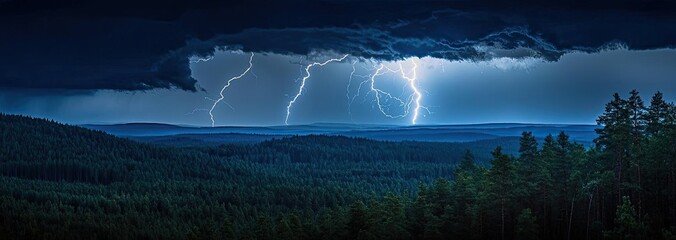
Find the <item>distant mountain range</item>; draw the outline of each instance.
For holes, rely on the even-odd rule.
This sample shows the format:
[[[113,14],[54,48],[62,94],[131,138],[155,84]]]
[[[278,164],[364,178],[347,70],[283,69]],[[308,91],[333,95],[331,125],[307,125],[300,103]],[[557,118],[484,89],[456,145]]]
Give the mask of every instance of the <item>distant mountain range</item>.
[[[555,135],[562,131],[569,135],[571,140],[590,147],[596,135],[594,129],[599,127],[595,125],[567,124],[534,124],[512,123],[469,124],[455,125],[426,125],[410,126],[358,124],[323,123],[303,125],[277,126],[238,126],[216,127],[200,127],[150,123],[129,123],[127,124],[97,125],[91,124],[81,126],[90,129],[103,131],[117,136],[130,138],[135,140],[147,142],[186,145],[216,144],[229,143],[254,143],[271,139],[297,135],[339,135],[385,141],[415,141],[438,142],[468,142],[498,139],[508,137],[519,137],[523,131],[531,131],[537,138],[542,139],[549,134]]]

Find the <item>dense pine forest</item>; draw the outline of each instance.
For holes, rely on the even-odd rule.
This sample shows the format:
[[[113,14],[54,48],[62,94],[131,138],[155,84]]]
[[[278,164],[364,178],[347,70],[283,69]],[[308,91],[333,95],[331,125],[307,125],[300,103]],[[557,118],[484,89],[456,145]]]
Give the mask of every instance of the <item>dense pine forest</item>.
[[[0,114],[0,239],[459,239],[676,239],[676,106],[664,100],[658,91],[646,105],[635,90],[625,99],[616,93],[598,118],[598,136],[591,148],[572,142],[564,132],[538,140],[529,132],[524,132],[516,145],[488,141],[470,144],[407,142],[384,142],[337,136],[300,136],[249,144],[194,147],[172,147],[141,143],[100,132],[29,117]]]

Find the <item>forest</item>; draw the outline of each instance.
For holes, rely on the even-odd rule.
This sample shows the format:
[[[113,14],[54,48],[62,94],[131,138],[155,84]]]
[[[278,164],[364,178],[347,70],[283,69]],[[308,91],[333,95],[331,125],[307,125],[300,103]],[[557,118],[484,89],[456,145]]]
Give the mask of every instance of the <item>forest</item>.
[[[488,141],[472,145],[418,142],[386,142],[338,136],[311,135],[272,140],[254,144],[178,147],[142,143],[83,128],[25,116],[0,114],[0,239],[353,239],[676,239],[676,105],[665,101],[658,91],[647,104],[634,89],[626,99],[615,93],[597,120],[597,136],[591,148],[572,141],[565,132],[537,140],[531,132],[524,132],[514,145]]]

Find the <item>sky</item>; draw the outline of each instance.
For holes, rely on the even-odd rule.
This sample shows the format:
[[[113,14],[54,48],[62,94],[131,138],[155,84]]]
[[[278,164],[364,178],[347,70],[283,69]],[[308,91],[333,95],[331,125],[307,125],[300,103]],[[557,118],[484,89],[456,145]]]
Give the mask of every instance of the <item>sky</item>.
[[[673,4],[658,1],[647,4],[628,1],[598,2],[592,5],[572,2],[541,4],[527,2],[507,3],[452,1],[270,1],[250,4],[207,1],[146,2],[141,4],[128,1],[55,1],[46,5],[22,1],[0,0],[0,26],[8,34],[0,40],[0,112],[48,118],[71,124],[153,122],[200,126],[305,124],[321,122],[412,125],[454,124],[507,122],[592,124],[616,91],[625,96],[634,88],[640,91],[646,103],[657,90],[663,92],[667,101],[676,100],[676,12]]]

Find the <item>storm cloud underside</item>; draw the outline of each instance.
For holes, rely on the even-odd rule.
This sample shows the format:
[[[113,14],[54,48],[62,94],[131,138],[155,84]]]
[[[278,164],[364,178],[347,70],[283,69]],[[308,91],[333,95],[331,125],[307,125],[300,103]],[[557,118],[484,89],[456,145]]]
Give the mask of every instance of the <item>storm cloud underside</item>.
[[[378,1],[361,2],[351,1],[280,1],[252,4],[204,1],[152,1],[141,3],[133,1],[112,1],[108,3],[81,1],[55,1],[45,4],[11,0],[0,2],[0,29],[4,30],[0,43],[0,88],[16,88],[96,90],[102,89],[121,90],[177,89],[196,91],[201,89],[192,75],[188,59],[192,56],[211,56],[217,47],[249,52],[300,55],[320,58],[327,54],[346,54],[367,59],[388,60],[428,56],[450,60],[488,61],[496,59],[540,59],[546,61],[556,61],[568,52],[596,52],[620,45],[633,50],[671,48],[676,39],[676,19],[671,11],[673,4],[660,2],[639,5],[631,2],[597,2],[592,5],[559,4],[503,3],[456,1],[404,1],[400,2]]]

